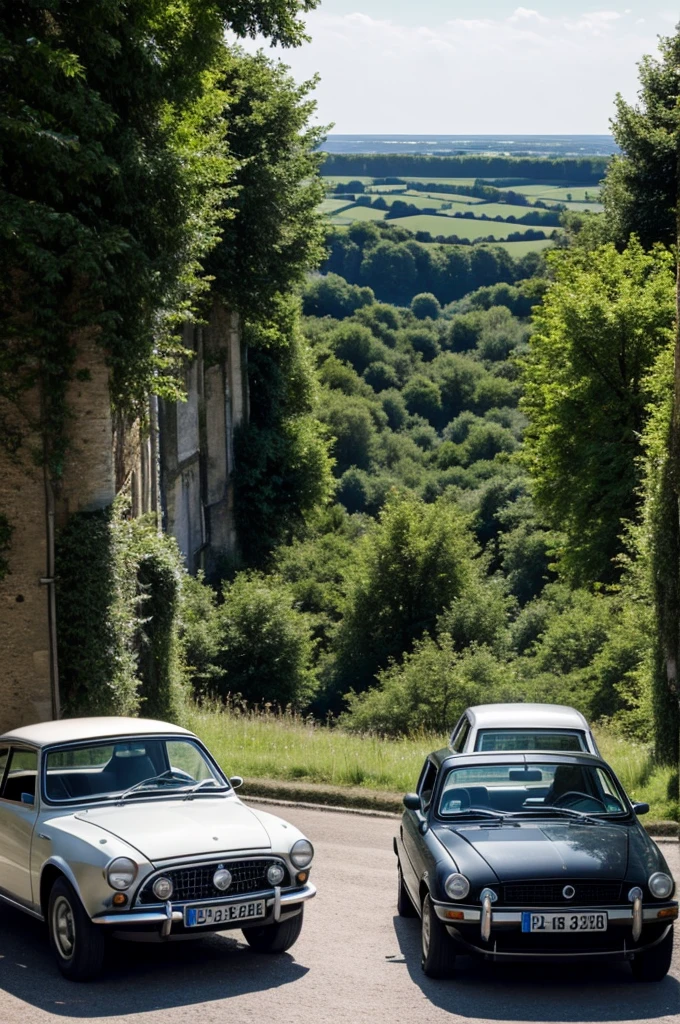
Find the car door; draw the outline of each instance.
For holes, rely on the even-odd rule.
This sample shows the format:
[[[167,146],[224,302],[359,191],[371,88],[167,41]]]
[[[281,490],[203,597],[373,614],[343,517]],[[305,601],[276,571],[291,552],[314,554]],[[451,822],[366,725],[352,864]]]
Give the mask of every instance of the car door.
[[[437,777],[437,766],[428,758],[421,773],[417,789],[421,804],[421,811],[406,810],[403,817],[401,835],[407,862],[401,865],[407,887],[418,903],[417,898],[421,879],[428,861],[421,827],[430,804]]]
[[[13,745],[0,749],[0,765],[2,769],[2,782],[0,788],[0,891],[23,904],[33,904],[30,864],[31,841],[38,811],[37,779],[38,755],[35,749]]]

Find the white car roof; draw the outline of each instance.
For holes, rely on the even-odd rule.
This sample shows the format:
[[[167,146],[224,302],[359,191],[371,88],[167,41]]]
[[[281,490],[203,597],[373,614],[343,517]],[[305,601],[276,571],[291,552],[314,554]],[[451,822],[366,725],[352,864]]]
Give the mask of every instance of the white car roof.
[[[575,709],[567,706],[548,704],[516,703],[492,704],[470,707],[467,712],[473,724],[477,729],[498,728],[545,728],[572,729],[590,731],[587,721],[582,714]]]
[[[160,734],[172,734],[195,735],[188,730],[176,725],[160,721],[127,717],[89,717],[66,719],[44,722],[15,729],[0,736],[0,742],[19,741],[40,747],[64,743],[139,735]]]

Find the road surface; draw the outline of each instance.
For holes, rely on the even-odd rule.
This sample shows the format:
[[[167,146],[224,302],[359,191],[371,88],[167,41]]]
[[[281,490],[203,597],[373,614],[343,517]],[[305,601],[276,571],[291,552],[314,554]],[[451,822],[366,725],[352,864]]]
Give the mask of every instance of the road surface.
[[[644,1021],[680,1024],[680,944],[677,937],[673,972],[661,985],[634,984],[627,964],[547,967],[485,964],[462,958],[456,981],[431,981],[422,975],[419,959],[419,921],[397,919],[394,904],[396,875],[392,839],[397,820],[318,811],[302,808],[282,811],[314,841],[317,853],[313,876],[320,895],[308,904],[302,937],[289,953],[274,958],[250,952],[235,932],[161,946],[118,944],[106,975],[98,982],[78,985],[62,979],[53,963],[42,925],[8,909],[0,909],[0,1024],[62,1024],[89,1021],[105,1024],[295,1024],[413,1024],[513,1022],[599,1022]],[[663,846],[676,877],[680,878],[680,854],[675,844]]]

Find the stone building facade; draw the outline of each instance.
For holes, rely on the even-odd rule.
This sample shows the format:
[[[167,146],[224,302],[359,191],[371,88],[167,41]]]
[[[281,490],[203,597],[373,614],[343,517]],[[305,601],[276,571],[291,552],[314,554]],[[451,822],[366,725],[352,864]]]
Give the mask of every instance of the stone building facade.
[[[13,454],[8,445],[0,445],[0,509],[13,528],[8,556],[10,571],[0,582],[0,730],[60,716],[54,552],[55,534],[73,513],[106,508],[122,491],[129,494],[133,516],[156,510],[163,529],[175,536],[191,572],[203,567],[208,572],[237,549],[233,518],[233,432],[249,416],[245,357],[237,317],[216,303],[207,325],[185,328],[184,345],[196,354],[185,367],[186,403],[150,402],[147,424],[111,413],[109,371],[104,353],[93,332],[83,331],[73,337],[77,370],[88,370],[72,381],[67,398],[69,409],[69,449],[65,470],[57,488],[53,486],[37,455],[43,450],[43,440],[36,426],[40,418],[40,395],[37,389],[23,396],[20,409],[9,403],[0,409],[0,423],[9,434],[15,429],[23,434],[22,446]]]

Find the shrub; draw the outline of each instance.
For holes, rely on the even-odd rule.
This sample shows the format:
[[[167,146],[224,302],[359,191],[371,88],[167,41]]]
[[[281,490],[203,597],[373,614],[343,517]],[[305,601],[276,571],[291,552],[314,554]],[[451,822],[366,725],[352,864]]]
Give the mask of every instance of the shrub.
[[[410,307],[413,314],[417,319],[422,320],[429,318],[436,319],[440,316],[441,310],[440,304],[436,296],[431,293],[420,293],[412,299]]]
[[[316,680],[311,666],[314,648],[308,617],[296,609],[291,588],[278,577],[251,573],[239,573],[232,583],[224,585],[223,602],[217,612],[219,647],[216,663],[223,674],[211,689],[220,695],[239,694],[246,700],[306,706],[314,695]]]
[[[406,655],[402,664],[393,663],[378,675],[378,686],[367,693],[359,694],[352,692],[347,695],[348,709],[341,723],[350,730],[404,736],[423,730],[449,733],[467,706],[501,700],[518,700],[516,682],[509,666],[499,661],[487,648],[472,648],[463,654],[457,652],[450,636],[443,634],[436,641],[428,635],[416,643],[412,652]]]

